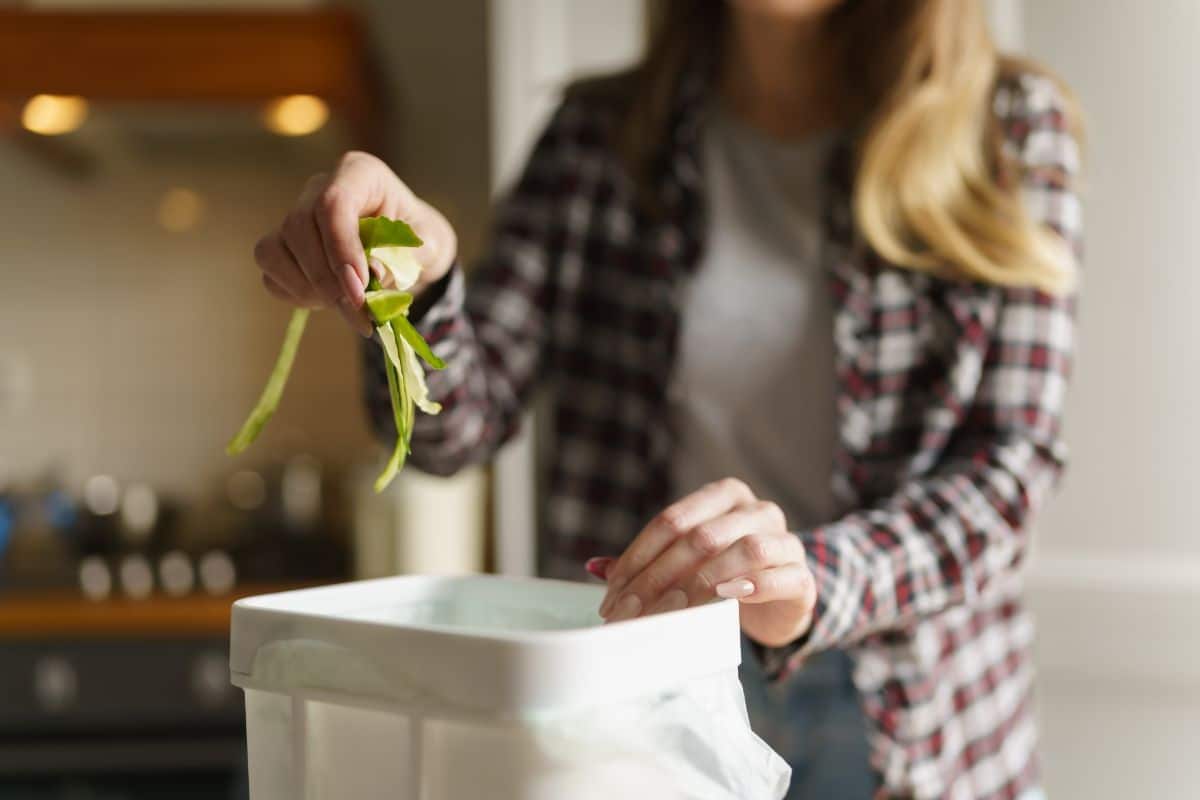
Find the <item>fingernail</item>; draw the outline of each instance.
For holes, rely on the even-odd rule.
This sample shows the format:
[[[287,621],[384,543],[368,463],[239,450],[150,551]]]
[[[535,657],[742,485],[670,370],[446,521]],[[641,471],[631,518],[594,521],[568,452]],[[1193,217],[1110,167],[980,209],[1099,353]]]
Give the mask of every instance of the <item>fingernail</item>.
[[[586,562],[584,566],[586,571],[590,574],[602,580],[606,580],[607,571],[614,559],[607,557],[593,557]]]
[[[664,613],[681,610],[688,607],[688,597],[687,593],[680,589],[675,589],[666,593],[652,611],[652,613]]]
[[[347,264],[344,269],[349,271],[343,274],[352,275],[344,283],[344,287],[347,297],[353,305],[361,306],[364,300],[365,283],[354,266]]]
[[[634,618],[639,615],[642,609],[642,603],[639,597],[634,594],[625,594],[615,605],[612,614],[608,621],[613,622],[622,621]]]
[[[744,598],[754,593],[755,587],[753,583],[747,579],[738,579],[719,584],[714,588],[717,595],[724,598],[737,599]]]
[[[601,605],[600,610],[600,615],[606,617],[612,612],[614,604],[624,585],[610,581],[606,595]]]

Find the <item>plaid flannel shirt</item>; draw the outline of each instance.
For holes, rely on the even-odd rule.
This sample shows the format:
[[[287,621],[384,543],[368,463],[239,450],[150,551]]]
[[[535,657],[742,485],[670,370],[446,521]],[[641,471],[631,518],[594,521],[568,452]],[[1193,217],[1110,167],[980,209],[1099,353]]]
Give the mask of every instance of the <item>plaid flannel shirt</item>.
[[[863,246],[850,221],[850,156],[844,151],[830,165],[829,286],[834,300],[838,431],[832,487],[842,513],[827,526],[798,531],[819,587],[813,628],[796,644],[761,655],[780,676],[820,649],[843,648],[852,655],[882,798],[1013,798],[1039,783],[1032,707],[1031,620],[1022,604],[1020,572],[1031,514],[1043,504],[1064,463],[1059,420],[1071,361],[1074,300],[1039,292],[944,280],[887,265]],[[669,501],[672,436],[667,391],[678,327],[680,289],[699,260],[706,226],[698,145],[703,126],[705,85],[694,77],[678,93],[656,182],[667,212],[650,216],[635,200],[635,188],[609,141],[619,109],[603,92],[570,92],[537,143],[522,175],[500,208],[487,255],[466,279],[457,267],[430,292],[417,324],[449,367],[429,376],[431,394],[445,407],[440,416],[418,415],[411,460],[439,475],[488,459],[513,434],[536,386],[553,387],[542,515],[545,574],[578,579],[586,557],[619,554],[643,525]],[[1078,168],[1077,146],[1066,129],[1063,99],[1049,79],[1024,74],[999,82],[993,103],[1009,156],[1020,166],[1027,211],[1079,248],[1080,208],[1070,183]],[[392,436],[385,381],[373,353],[367,375],[369,406],[378,429]]]

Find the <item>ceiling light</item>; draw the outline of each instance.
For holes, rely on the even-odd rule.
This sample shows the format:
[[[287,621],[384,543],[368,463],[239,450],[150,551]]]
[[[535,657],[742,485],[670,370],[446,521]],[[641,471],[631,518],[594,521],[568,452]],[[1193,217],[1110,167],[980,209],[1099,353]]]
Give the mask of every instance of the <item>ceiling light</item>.
[[[86,120],[88,113],[88,103],[83,97],[40,94],[33,97],[25,104],[22,114],[22,124],[28,130],[34,133],[50,136],[65,134],[77,130]]]
[[[310,95],[291,95],[274,100],[265,107],[263,114],[263,121],[268,130],[283,136],[304,136],[319,130],[329,118],[329,107],[321,98]]]

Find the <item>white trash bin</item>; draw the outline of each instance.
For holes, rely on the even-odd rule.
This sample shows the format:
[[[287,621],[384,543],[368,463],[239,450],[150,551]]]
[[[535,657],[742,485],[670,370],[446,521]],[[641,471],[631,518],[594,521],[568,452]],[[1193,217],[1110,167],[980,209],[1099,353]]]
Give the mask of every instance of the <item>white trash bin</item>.
[[[453,577],[412,576],[380,579],[248,598],[234,603],[230,665],[233,683],[245,690],[251,800],[611,800],[779,800],[785,793],[791,770],[750,728],[736,669],[740,661],[737,603],[731,600],[602,627],[596,611],[603,593],[600,587],[556,581],[485,576]]]

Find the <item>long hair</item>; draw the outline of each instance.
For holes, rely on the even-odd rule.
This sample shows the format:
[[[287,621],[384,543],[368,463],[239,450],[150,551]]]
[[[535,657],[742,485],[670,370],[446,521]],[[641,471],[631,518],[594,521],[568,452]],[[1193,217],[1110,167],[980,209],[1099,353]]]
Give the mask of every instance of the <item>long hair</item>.
[[[992,102],[998,79],[1023,72],[1049,73],[1036,65],[997,54],[979,0],[846,0],[828,15],[829,34],[839,39],[844,92],[854,102],[844,110],[853,118],[844,121],[857,132],[853,204],[855,224],[871,248],[886,261],[912,270],[1008,286],[1030,286],[1054,293],[1071,289],[1076,277],[1073,257],[1065,241],[1027,216],[1020,199],[1020,166],[1007,160]],[[728,11],[724,0],[663,0],[656,6],[648,49],[636,76],[638,85],[621,133],[622,150],[636,178],[644,175],[655,153],[661,151],[668,128],[671,102],[682,75],[697,51],[718,54]],[[1062,86],[1073,130],[1080,129],[1071,94]]]

